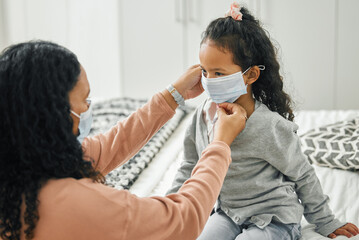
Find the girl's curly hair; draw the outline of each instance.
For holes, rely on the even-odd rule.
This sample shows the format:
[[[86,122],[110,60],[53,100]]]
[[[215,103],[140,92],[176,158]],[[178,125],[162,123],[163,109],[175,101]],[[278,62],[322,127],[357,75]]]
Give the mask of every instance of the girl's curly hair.
[[[241,12],[243,15],[241,21],[234,20],[232,17],[219,18],[211,22],[203,34],[201,44],[208,40],[213,41],[219,48],[230,51],[234,57],[233,61],[243,69],[257,65],[265,65],[265,70],[261,72],[260,76],[252,85],[252,89],[255,99],[263,103],[272,111],[278,112],[281,116],[293,122],[294,116],[291,107],[291,100],[288,94],[283,91],[283,84],[282,77],[279,72],[280,66],[277,60],[275,48],[271,42],[269,37],[266,32],[261,26],[258,20],[255,19],[246,8],[242,7]]]
[[[40,217],[38,211],[39,202],[38,197],[39,190],[48,179],[72,178],[79,179],[87,177],[99,182],[103,181],[101,174],[95,171],[90,161],[84,160],[82,148],[72,131],[73,123],[70,113],[69,93],[77,83],[80,72],[80,64],[75,55],[65,48],[54,43],[43,41],[32,41],[11,46],[3,51],[0,57],[0,175],[0,237],[5,240],[20,239],[21,226],[21,218],[24,218],[26,239],[34,238],[34,231],[36,224]],[[26,206],[25,213],[21,214],[21,205]]]

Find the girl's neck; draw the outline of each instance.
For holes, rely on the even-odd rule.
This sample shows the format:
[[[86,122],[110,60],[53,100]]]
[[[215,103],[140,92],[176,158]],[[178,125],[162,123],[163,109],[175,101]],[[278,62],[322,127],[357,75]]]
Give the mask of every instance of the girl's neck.
[[[235,102],[236,103],[240,105],[245,109],[247,113],[247,117],[249,118],[254,111],[255,109],[255,100],[252,96],[252,92],[251,94],[250,92],[246,94],[237,99]]]

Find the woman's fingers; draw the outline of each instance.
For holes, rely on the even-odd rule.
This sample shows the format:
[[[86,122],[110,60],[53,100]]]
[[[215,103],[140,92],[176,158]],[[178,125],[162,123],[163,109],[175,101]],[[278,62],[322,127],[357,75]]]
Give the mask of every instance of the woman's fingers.
[[[225,103],[219,105],[219,109],[217,110],[218,118],[215,127],[214,136],[214,140],[226,142],[229,146],[237,136],[245,127],[246,113],[244,109],[240,105],[231,103]]]
[[[233,114],[234,110],[233,108],[235,107],[231,104],[227,103],[221,103],[217,105],[219,106],[217,107],[225,109],[225,111],[229,114]]]
[[[200,66],[200,64],[197,64],[190,66],[189,70],[190,69],[194,69]]]
[[[190,67],[173,85],[177,90],[184,98],[185,99],[190,99],[196,97],[202,93],[203,89],[201,83],[201,69],[198,64]]]
[[[226,116],[227,114],[224,108],[220,108],[217,110],[218,118],[222,118],[225,114]]]
[[[247,114],[244,108],[238,104],[230,103],[224,102],[226,103],[221,103],[217,106],[225,109],[228,114],[238,113],[242,113],[242,116],[247,119]]]

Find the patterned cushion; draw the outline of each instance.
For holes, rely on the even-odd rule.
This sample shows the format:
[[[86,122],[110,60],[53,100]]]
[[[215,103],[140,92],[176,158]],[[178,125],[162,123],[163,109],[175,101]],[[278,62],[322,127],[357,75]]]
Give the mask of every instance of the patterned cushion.
[[[351,120],[339,122],[314,129],[302,135],[301,140],[303,152],[307,155],[310,162],[322,166],[347,170],[359,170],[359,117]]]
[[[119,189],[129,189],[133,184],[141,173],[149,164],[169,138],[188,112],[192,111],[192,108],[181,107],[176,110],[174,117],[165,124],[151,139],[138,153],[127,162],[110,172],[106,177],[106,184]],[[105,132],[108,130],[118,122],[124,119],[147,102],[147,100],[143,100],[128,98],[115,98],[93,104],[93,122],[90,136]]]

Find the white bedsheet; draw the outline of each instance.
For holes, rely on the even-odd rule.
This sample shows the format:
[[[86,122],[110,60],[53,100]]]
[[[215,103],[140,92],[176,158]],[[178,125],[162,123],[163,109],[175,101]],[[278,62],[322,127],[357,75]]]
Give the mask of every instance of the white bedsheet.
[[[182,151],[182,148],[185,130],[193,114],[188,114],[182,121],[174,132],[161,149],[153,159],[147,168],[143,170],[143,171],[138,178],[134,183],[129,190],[131,193],[135,194],[140,197],[144,197],[152,195],[164,195],[166,190],[162,186],[162,192],[156,191],[156,187],[159,183],[163,182],[167,182],[168,176],[164,177],[171,165],[173,165],[174,161]],[[174,174],[177,168],[170,172]]]
[[[317,175],[321,182],[324,193],[329,196],[330,200],[329,204],[332,210],[338,219],[344,222],[351,222],[359,226],[359,204],[358,200],[359,194],[359,172],[350,172],[342,170],[328,168],[324,167],[314,166]],[[310,239],[320,240],[325,238],[314,231],[314,225],[309,225],[303,217],[302,224],[302,228],[303,240]],[[348,239],[345,237],[341,236],[335,239]],[[350,239],[359,239],[359,236],[357,236]]]
[[[329,203],[332,210],[338,219],[344,222],[351,222],[359,226],[359,172],[353,172],[336,169],[332,169],[325,167],[321,167],[314,165],[315,170],[322,185],[323,191],[330,199]],[[349,110],[347,111],[302,111],[297,114],[295,122],[299,125],[298,134],[302,134],[313,128],[343,120],[351,119],[359,115],[359,110]],[[302,224],[302,228],[303,240],[311,239],[312,240],[318,240],[327,239],[314,231],[314,225],[309,225],[303,217]],[[344,236],[340,236],[335,239],[348,239]],[[351,238],[358,240],[359,236]]]
[[[163,148],[150,165],[141,175],[130,190],[131,192],[141,196],[164,195],[170,186],[180,164],[182,157],[182,145],[185,129],[191,119],[191,113],[180,125],[169,141]],[[330,199],[330,206],[337,217],[344,222],[351,222],[359,226],[359,173],[323,167],[314,166],[315,170],[322,185],[324,193],[328,195]],[[300,135],[313,128],[343,120],[352,118],[359,115],[359,110],[345,111],[336,111],[301,111],[296,114],[295,122],[299,125],[298,134]],[[314,231],[314,226],[307,223],[303,217],[302,226],[302,240],[316,240],[329,239],[320,235]],[[340,236],[335,239],[347,239],[346,237]],[[350,239],[359,240],[359,235]]]

